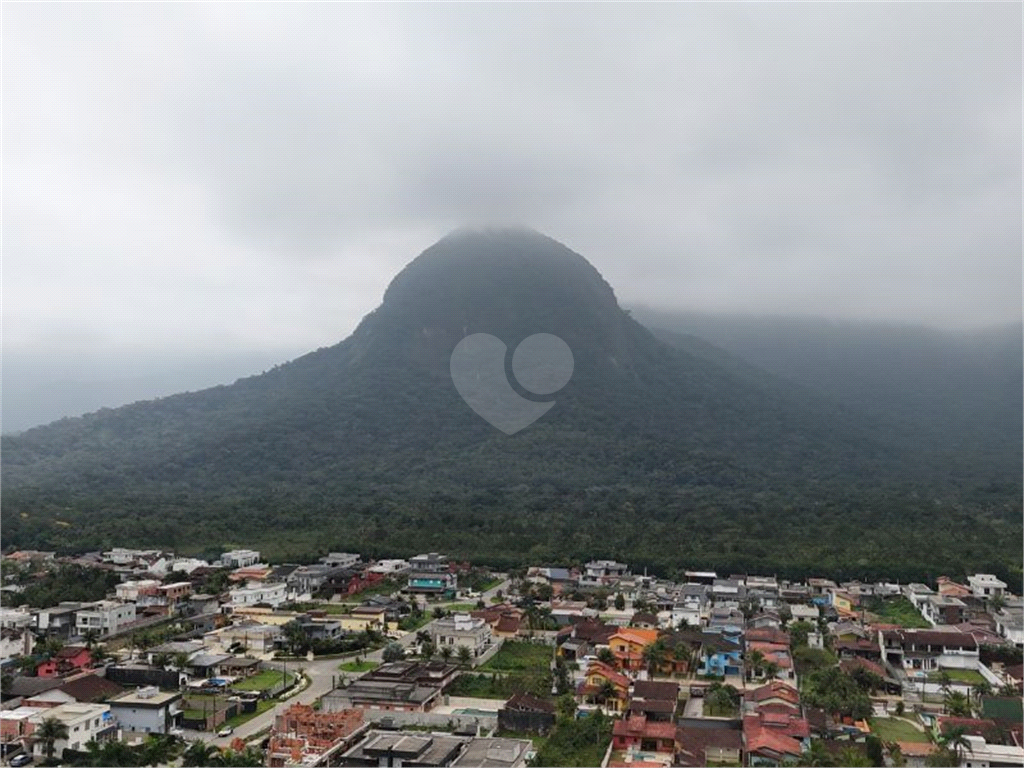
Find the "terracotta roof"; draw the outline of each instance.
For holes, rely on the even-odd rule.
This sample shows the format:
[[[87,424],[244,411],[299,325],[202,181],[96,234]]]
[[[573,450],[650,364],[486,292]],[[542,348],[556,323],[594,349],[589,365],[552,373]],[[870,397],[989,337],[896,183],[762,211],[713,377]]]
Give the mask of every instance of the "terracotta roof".
[[[494,627],[494,631],[505,633],[515,633],[519,631],[521,624],[521,619],[511,615],[503,615],[497,622]]]
[[[845,659],[839,663],[844,672],[851,672],[858,667],[866,670],[871,673],[876,675],[884,680],[889,679],[889,676],[884,668],[878,664],[866,659],[861,658]]]
[[[912,644],[923,645],[935,645],[972,650],[977,648],[977,643],[972,635],[958,631],[942,630],[924,630],[902,629],[886,631],[882,634],[889,639],[896,638],[904,645]]]
[[[644,715],[633,715],[626,718],[615,720],[613,727],[613,736],[674,740],[676,735],[676,727],[674,723],[668,722],[649,721]]]
[[[796,739],[786,735],[778,729],[765,727],[760,722],[756,716],[744,718],[743,731],[747,754],[763,751],[800,756],[803,752],[801,743]]]
[[[670,714],[674,713],[677,704],[673,701],[654,699],[639,699],[635,698],[630,701],[629,708],[631,712],[642,713],[653,713]]]
[[[743,734],[739,728],[725,727],[700,727],[681,725],[676,729],[676,765],[685,766],[706,766],[708,759],[707,754],[709,750],[730,750],[743,751]]]
[[[904,757],[926,757],[932,754],[936,751],[935,745],[925,742],[911,742],[899,741],[897,742]]]
[[[619,672],[609,665],[599,661],[593,661],[588,666],[586,672],[586,676],[597,675],[603,677],[613,683],[627,690],[630,682],[629,678],[625,675]]]
[[[628,627],[626,628],[621,628],[612,635],[612,638],[621,638],[630,642],[634,642],[645,646],[654,642],[658,639],[659,631],[654,629],[647,629]]]
[[[748,701],[757,702],[761,702],[773,698],[777,698],[795,705],[799,705],[800,701],[799,692],[793,687],[779,680],[774,680],[766,684],[755,689],[746,692],[745,697]]]
[[[67,680],[59,689],[79,702],[95,703],[105,698],[110,698],[123,693],[126,689],[118,684],[96,674],[90,674]]]
[[[988,719],[979,719],[941,716],[938,718],[939,730],[944,732],[952,728],[963,727],[968,735],[982,736],[996,728],[996,724],[994,720]]]
[[[529,711],[549,713],[555,713],[555,705],[530,693],[523,692],[519,692],[512,695],[506,703],[504,708],[522,711]]]
[[[59,649],[53,658],[56,659],[71,659],[88,650],[85,646],[66,646]]]
[[[745,639],[748,641],[758,641],[782,645],[789,647],[791,643],[791,639],[788,633],[780,629],[774,628],[756,628],[754,629],[748,629],[745,633]]]

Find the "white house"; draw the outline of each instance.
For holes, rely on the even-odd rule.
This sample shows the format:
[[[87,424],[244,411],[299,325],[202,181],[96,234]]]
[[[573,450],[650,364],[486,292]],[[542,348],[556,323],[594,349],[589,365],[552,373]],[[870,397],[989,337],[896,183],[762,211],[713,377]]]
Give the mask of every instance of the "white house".
[[[387,575],[401,573],[409,569],[410,565],[408,561],[403,559],[387,559],[378,561],[368,568],[368,572],[384,574]]]
[[[477,657],[491,645],[492,637],[490,625],[483,619],[474,618],[469,614],[456,614],[452,616],[437,620],[431,625],[431,632],[433,641],[438,649],[448,646],[456,651],[460,646],[468,647],[473,656]]]
[[[180,722],[181,703],[182,695],[179,691],[162,692],[157,686],[148,686],[127,692],[108,701],[111,712],[123,730],[144,733],[166,733]]]
[[[260,554],[258,551],[246,549],[240,549],[227,552],[221,555],[220,561],[222,566],[233,568],[241,568],[251,566],[260,562]]]
[[[288,588],[286,583],[282,582],[271,583],[249,582],[245,588],[229,590],[230,604],[234,607],[252,605],[263,603],[276,607],[287,601],[287,594]]]
[[[148,580],[139,580],[123,582],[115,586],[115,594],[117,599],[126,602],[137,602],[139,598],[140,593],[157,590],[160,586],[161,582],[157,580],[146,579]]]
[[[999,579],[993,574],[983,574],[979,573],[967,578],[968,585],[971,589],[974,597],[987,600],[996,597],[1002,597],[1007,586],[1007,584]]]
[[[89,630],[96,630],[102,635],[108,635],[116,633],[136,620],[136,604],[129,602],[122,602],[114,600],[104,600],[84,606],[76,613],[76,628],[79,634],[83,634]]]
[[[1005,607],[995,615],[996,627],[998,633],[1019,648],[1024,648],[1024,608],[1018,605]]]
[[[59,739],[54,742],[54,756],[60,756],[65,748],[76,750],[85,750],[85,745],[92,740],[101,741],[116,735],[116,724],[108,704],[95,704],[74,702],[62,704],[53,708],[43,709],[29,720],[37,729],[44,720],[52,718],[59,720],[67,727],[68,735],[67,739]],[[45,756],[45,743],[38,739],[32,747],[36,756]]]

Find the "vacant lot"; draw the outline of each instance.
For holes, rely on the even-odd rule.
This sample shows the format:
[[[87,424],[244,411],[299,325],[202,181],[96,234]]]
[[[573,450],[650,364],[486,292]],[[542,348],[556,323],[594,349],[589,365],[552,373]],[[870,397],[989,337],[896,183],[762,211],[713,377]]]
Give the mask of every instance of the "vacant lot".
[[[273,687],[281,682],[284,676],[282,672],[274,670],[264,670],[244,680],[238,681],[232,685],[233,689],[240,691],[263,691]],[[292,674],[286,674],[287,683],[285,687],[288,687],[294,684],[295,678]]]
[[[548,669],[552,660],[552,648],[549,646],[518,641],[506,641],[496,655],[480,667],[481,670],[510,671],[544,670]]]
[[[877,718],[870,721],[871,731],[884,742],[899,741],[926,743],[930,740],[925,733],[906,720],[898,718]]]

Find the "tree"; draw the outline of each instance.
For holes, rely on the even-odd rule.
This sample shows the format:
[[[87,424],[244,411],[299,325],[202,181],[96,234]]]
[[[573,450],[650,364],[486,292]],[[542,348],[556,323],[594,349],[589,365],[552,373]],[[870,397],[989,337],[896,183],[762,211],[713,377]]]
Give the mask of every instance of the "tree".
[[[460,666],[469,667],[472,660],[472,653],[468,647],[463,645],[459,645],[457,651],[457,655]]]
[[[142,746],[141,753],[142,762],[146,765],[155,766],[168,765],[182,753],[183,742],[175,736],[164,734],[152,734]]]
[[[616,594],[614,601],[614,606],[616,610],[621,611],[625,610],[626,601],[624,596],[622,592]]]
[[[642,654],[648,670],[648,674],[653,676],[659,672],[664,665],[665,661],[666,651],[665,645],[663,639],[659,639],[643,648]]]
[[[788,626],[788,632],[791,639],[791,643],[794,648],[799,647],[806,647],[808,644],[808,637],[811,631],[815,630],[815,626],[809,622],[801,620],[794,622]]]
[[[453,654],[453,649],[449,646],[445,645],[440,648],[440,654],[444,662],[448,662],[451,658]]]
[[[437,651],[436,647],[432,641],[428,641],[421,645],[420,655],[422,659],[429,661],[433,658]]]
[[[603,680],[595,695],[595,700],[600,704],[604,704],[609,701],[617,698],[617,691],[613,683],[608,680]]]
[[[849,768],[859,768],[873,765],[872,761],[862,752],[853,747],[844,747],[840,752],[838,756],[837,764]]]
[[[90,628],[85,630],[82,634],[86,649],[92,650],[97,641],[100,636],[98,630]]]
[[[760,676],[765,658],[763,653],[760,650],[754,649],[747,654],[747,679]]]
[[[383,649],[383,660],[386,662],[394,662],[399,661],[405,658],[405,651],[401,644],[395,642],[391,642]]]
[[[962,763],[965,750],[973,752],[973,748],[970,741],[966,737],[967,729],[963,726],[958,725],[944,729],[940,735],[938,741],[942,748],[953,752],[957,758],[958,764]]]
[[[445,617],[445,611],[441,606],[437,606],[432,610],[432,615],[434,619],[439,619]]]
[[[560,696],[556,702],[556,708],[560,719],[567,720],[574,720],[577,709],[577,704],[574,697],[567,693]]]
[[[213,756],[219,752],[218,748],[213,745],[196,739],[183,754],[183,768],[202,768],[213,765],[212,760]]]
[[[616,662],[616,658],[610,648],[606,647],[602,647],[597,654],[597,659],[603,663],[614,666]]]
[[[872,709],[870,697],[861,688],[853,678],[839,667],[835,666],[815,671],[805,678],[805,688],[802,696],[806,704],[824,709],[831,714],[850,717],[856,720],[869,718]]]
[[[163,669],[170,663],[172,656],[167,653],[158,653],[153,655],[153,666]]]
[[[172,663],[174,668],[178,671],[184,670],[188,663],[189,655],[184,652],[176,652],[173,656]]]
[[[835,762],[822,742],[818,740],[812,740],[809,749],[802,754],[797,763],[798,766],[810,766],[814,767],[823,766],[830,766]]]
[[[980,682],[973,685],[973,693],[977,702],[980,704],[981,699],[986,696],[990,696],[992,693],[992,685],[987,680],[983,680]]]
[[[938,675],[938,682],[943,693],[948,695],[952,684],[952,679],[947,670],[941,669]]]
[[[906,764],[906,759],[898,742],[891,742],[886,745],[887,746],[892,763],[895,768],[903,768]]]
[[[882,742],[876,735],[868,735],[865,742],[866,753],[873,766],[884,766],[885,762],[884,751]]]
[[[48,759],[52,759],[54,754],[55,742],[58,740],[64,740],[68,738],[68,730],[67,725],[57,718],[49,717],[43,720],[33,733],[33,737],[43,743],[44,747],[44,752]]]
[[[966,694],[958,691],[949,691],[944,697],[944,704],[947,714],[957,717],[971,717],[971,709],[970,702]]]

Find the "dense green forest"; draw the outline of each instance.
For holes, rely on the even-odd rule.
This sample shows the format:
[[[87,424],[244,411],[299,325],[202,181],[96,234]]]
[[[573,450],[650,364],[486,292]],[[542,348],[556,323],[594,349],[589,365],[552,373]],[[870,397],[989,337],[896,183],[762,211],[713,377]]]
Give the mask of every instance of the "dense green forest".
[[[925,578],[979,569],[1020,580],[1021,479],[1001,445],[943,451],[881,414],[843,402],[817,387],[769,373],[699,339],[659,339],[618,307],[612,289],[581,256],[536,233],[502,232],[446,237],[415,260],[393,280],[381,304],[347,340],[235,384],[90,414],[2,439],[4,546],[54,547],[64,551],[143,543],[192,553],[237,543],[259,547],[269,556],[306,561],[337,547],[377,555],[406,555],[429,549],[496,566],[614,557],[667,575],[692,566],[796,576],[817,573],[858,577]],[[519,339],[540,332],[558,334],[572,349],[576,368],[553,408],[536,423],[511,437],[495,430],[469,409],[452,386],[448,360],[457,341],[475,332],[493,333],[514,349]]]

